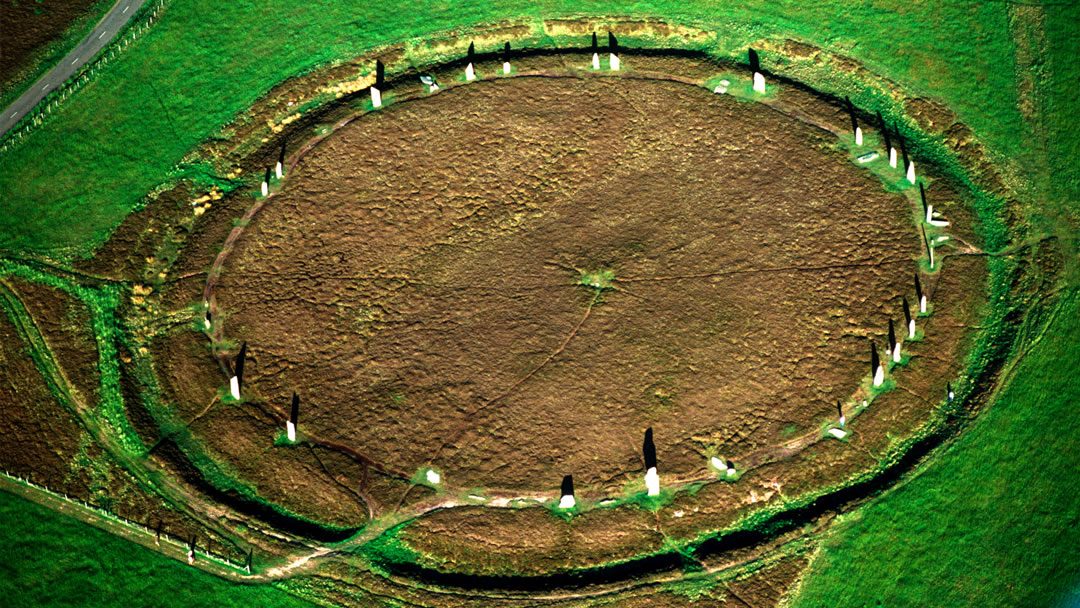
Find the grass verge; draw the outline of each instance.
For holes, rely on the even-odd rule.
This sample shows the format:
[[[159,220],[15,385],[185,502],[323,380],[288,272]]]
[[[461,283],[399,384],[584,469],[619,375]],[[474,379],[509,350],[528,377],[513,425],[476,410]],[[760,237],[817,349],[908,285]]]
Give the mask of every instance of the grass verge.
[[[992,405],[963,435],[912,481],[848,517],[825,543],[794,605],[798,607],[833,606],[925,606],[929,597],[936,606],[1047,606],[1059,599],[1064,590],[1080,581],[1080,563],[1074,558],[1080,551],[1080,481],[1075,474],[1080,467],[1080,385],[1071,366],[1062,363],[1080,358],[1080,345],[1073,339],[1080,334],[1080,290],[1072,289],[1063,297],[1052,319],[1029,354],[1017,364],[1014,377]]]
[[[0,492],[0,516],[5,522],[0,537],[5,548],[5,558],[0,564],[0,595],[8,607],[74,606],[152,606],[156,608],[213,606],[221,608],[259,606],[296,608],[313,606],[271,586],[251,586],[228,582],[6,492]]]

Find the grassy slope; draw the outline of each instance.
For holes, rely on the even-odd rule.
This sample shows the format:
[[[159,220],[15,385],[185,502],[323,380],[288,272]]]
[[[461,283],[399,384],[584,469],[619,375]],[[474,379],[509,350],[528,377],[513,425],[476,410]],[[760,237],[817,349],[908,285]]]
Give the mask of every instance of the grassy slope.
[[[51,251],[55,256],[86,254],[96,247],[149,190],[166,178],[191,172],[178,164],[184,155],[283,78],[376,46],[451,28],[509,18],[581,14],[650,15],[699,23],[717,30],[719,45],[734,50],[759,38],[791,36],[849,53],[919,93],[935,96],[955,108],[969,124],[1007,156],[1017,144],[1010,134],[1021,121],[1010,94],[1012,76],[997,66],[1011,55],[1004,3],[971,8],[954,2],[912,3],[905,0],[835,0],[811,3],[750,0],[746,2],[651,0],[629,4],[612,0],[503,0],[499,2],[422,0],[407,12],[394,3],[298,3],[285,0],[218,2],[210,0],[174,0],[153,30],[124,53],[20,146],[0,157],[0,249]]]
[[[5,522],[2,535],[5,559],[0,561],[0,593],[5,607],[16,608],[34,606],[81,606],[92,607],[113,606],[162,608],[200,606],[248,608],[254,606],[302,608],[312,605],[271,587],[241,585],[227,582],[16,496],[0,491],[0,519]],[[191,600],[196,593],[198,601]]]
[[[1080,335],[1080,293],[1071,292],[1039,347],[1022,362],[1010,386],[973,427],[912,482],[864,508],[844,523],[825,544],[795,604],[800,607],[885,606],[1048,606],[1068,587],[1080,581],[1080,503],[1078,499],[1080,460],[1080,383],[1076,382],[1072,366],[1059,364],[1080,358],[1080,347],[1062,337]]]
[[[1080,110],[1074,91],[1080,75],[1080,58],[1075,51],[1075,24],[1080,22],[1080,6],[1050,8],[1046,28],[1048,58],[1040,67],[1043,76],[1040,123],[1049,147],[1052,183],[1039,185],[1042,198],[1032,213],[1036,222],[1058,236],[1065,263],[1063,280],[1070,288],[1059,300],[1058,316],[1028,356],[1021,361],[1011,382],[971,429],[908,485],[862,509],[826,543],[794,605],[800,607],[835,606],[1080,606],[1080,476],[1080,387],[1073,364],[1080,356],[1080,279],[1077,275],[1076,243],[1080,206],[1080,172],[1074,164],[1080,156],[1080,128],[1073,119]]]

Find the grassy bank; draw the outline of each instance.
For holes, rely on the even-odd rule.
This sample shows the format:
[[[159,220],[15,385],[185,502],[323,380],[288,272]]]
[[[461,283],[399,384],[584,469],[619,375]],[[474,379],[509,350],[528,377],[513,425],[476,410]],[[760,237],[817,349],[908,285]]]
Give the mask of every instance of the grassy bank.
[[[911,4],[896,0],[888,11],[875,2],[836,0],[811,4],[757,0],[741,4],[656,0],[628,5],[608,0],[578,2],[505,0],[500,2],[422,2],[409,12],[391,4],[304,5],[278,0],[220,3],[205,0],[174,0],[151,30],[113,62],[20,145],[0,157],[0,249],[44,251],[61,258],[88,255],[153,187],[169,179],[202,174],[206,167],[186,164],[183,159],[198,143],[218,134],[221,127],[282,79],[353,56],[368,48],[474,24],[509,19],[585,15],[653,16],[692,23],[718,32],[709,50],[718,56],[742,58],[746,44],[763,40],[801,39],[853,56],[912,90],[947,102],[971,126],[1007,155],[1018,145],[1013,135],[1021,120],[1012,96],[1013,74],[998,67],[1012,59],[1005,5]],[[75,225],[65,219],[77,216],[82,220]]]
[[[4,597],[4,605],[14,608],[36,606],[112,606],[168,608],[172,607],[211,606],[222,608],[259,606],[276,607],[306,607],[310,604],[269,586],[246,586],[225,581],[19,497],[0,491],[0,516],[5,522],[0,537],[5,548],[5,558],[0,564],[0,597]]]
[[[1069,587],[1080,582],[1080,564],[1074,557],[1080,550],[1080,482],[1076,475],[1080,462],[1080,389],[1071,366],[1060,364],[1080,357],[1080,345],[1063,337],[1080,335],[1080,292],[1072,290],[1063,300],[1037,346],[1019,364],[1012,382],[985,414],[916,479],[848,517],[826,541],[794,606],[803,607],[832,606],[1050,606]]]

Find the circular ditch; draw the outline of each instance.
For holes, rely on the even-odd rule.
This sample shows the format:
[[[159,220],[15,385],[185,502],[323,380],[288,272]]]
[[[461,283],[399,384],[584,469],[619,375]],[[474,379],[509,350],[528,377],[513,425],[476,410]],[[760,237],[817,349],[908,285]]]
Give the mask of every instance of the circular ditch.
[[[293,390],[302,395],[301,431],[352,451],[388,469],[410,473],[432,466],[454,487],[545,491],[569,473],[585,488],[617,486],[640,474],[642,430],[654,427],[662,475],[700,472],[711,453],[748,453],[781,443],[795,431],[814,431],[850,396],[869,370],[867,337],[878,336],[910,287],[921,245],[908,199],[850,161],[834,135],[767,107],[675,82],[589,78],[516,78],[461,86],[359,117],[309,150],[289,173],[281,191],[252,219],[230,255],[215,294],[228,337],[249,343],[246,390],[285,409]]]

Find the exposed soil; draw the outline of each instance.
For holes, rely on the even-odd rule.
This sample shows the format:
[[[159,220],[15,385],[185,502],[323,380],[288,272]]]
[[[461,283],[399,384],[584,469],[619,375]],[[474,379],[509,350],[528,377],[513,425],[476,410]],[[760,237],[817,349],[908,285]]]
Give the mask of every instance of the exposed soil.
[[[369,512],[363,500],[352,491],[340,485],[319,463],[319,454],[305,447],[290,449],[275,449],[272,444],[281,430],[275,419],[258,408],[243,408],[221,402],[214,389],[207,390],[195,383],[186,383],[182,379],[194,376],[213,376],[220,373],[206,346],[190,333],[181,333],[158,341],[152,351],[158,361],[169,361],[169,365],[157,367],[158,376],[169,394],[175,396],[175,413],[187,426],[188,430],[201,438],[214,462],[225,463],[226,470],[255,489],[261,497],[294,513],[332,525],[355,526],[364,523]],[[182,475],[190,482],[199,477],[185,460],[180,463]],[[363,470],[344,469],[361,479]],[[169,463],[168,454],[156,454],[165,463]]]
[[[856,386],[868,367],[865,336],[883,323],[889,303],[908,291],[917,247],[906,202],[830,149],[831,138],[762,106],[669,83],[533,79],[471,86],[360,119],[321,144],[294,169],[286,189],[252,221],[234,252],[217,293],[230,338],[246,340],[256,357],[248,369],[252,392],[282,403],[294,389],[306,397],[302,425],[318,436],[349,445],[382,463],[411,472],[433,458],[456,485],[536,489],[572,471],[584,486],[607,483],[641,467],[638,448],[644,427],[655,426],[664,470],[686,472],[703,466],[702,444],[735,441],[745,452],[774,443],[785,426],[812,427]],[[616,280],[593,306],[594,290],[577,285],[578,270],[611,269]],[[507,394],[580,324],[580,329],[559,356]]]
[[[0,339],[5,346],[0,352],[0,367],[4,372],[0,379],[0,402],[3,414],[0,418],[0,430],[5,438],[4,447],[0,451],[0,466],[11,474],[29,478],[37,483],[53,487],[69,476],[69,464],[77,451],[82,430],[71,415],[58,403],[35,365],[15,327],[4,313],[0,310]]]
[[[38,50],[62,36],[66,30],[81,20],[90,18],[92,9],[98,0],[10,0],[0,4],[0,32],[3,32],[3,61],[0,61],[0,82],[6,83],[18,75]]]
[[[235,546],[211,533],[202,526],[143,489],[109,458],[51,393],[26,349],[11,347],[0,350],[0,367],[4,372],[0,387],[0,402],[3,414],[0,418],[0,431],[6,439],[0,454],[0,468],[13,475],[24,477],[52,490],[106,509],[122,517],[182,538],[199,535],[202,545],[217,553],[238,557]],[[80,302],[49,288],[8,277],[9,284],[18,285],[21,299],[27,306],[45,314],[34,319],[60,362],[72,365],[64,369],[70,380],[96,381],[96,369],[91,372],[79,367],[90,362],[96,366],[96,346],[86,344],[89,322],[83,319],[73,323],[63,315],[86,313]],[[0,341],[9,346],[24,344],[5,314],[0,314]]]
[[[17,292],[57,360],[61,362],[68,379],[77,390],[79,397],[91,408],[97,407],[99,400],[100,384],[98,370],[98,348],[92,332],[91,314],[79,299],[45,285],[10,277],[7,281]]]

